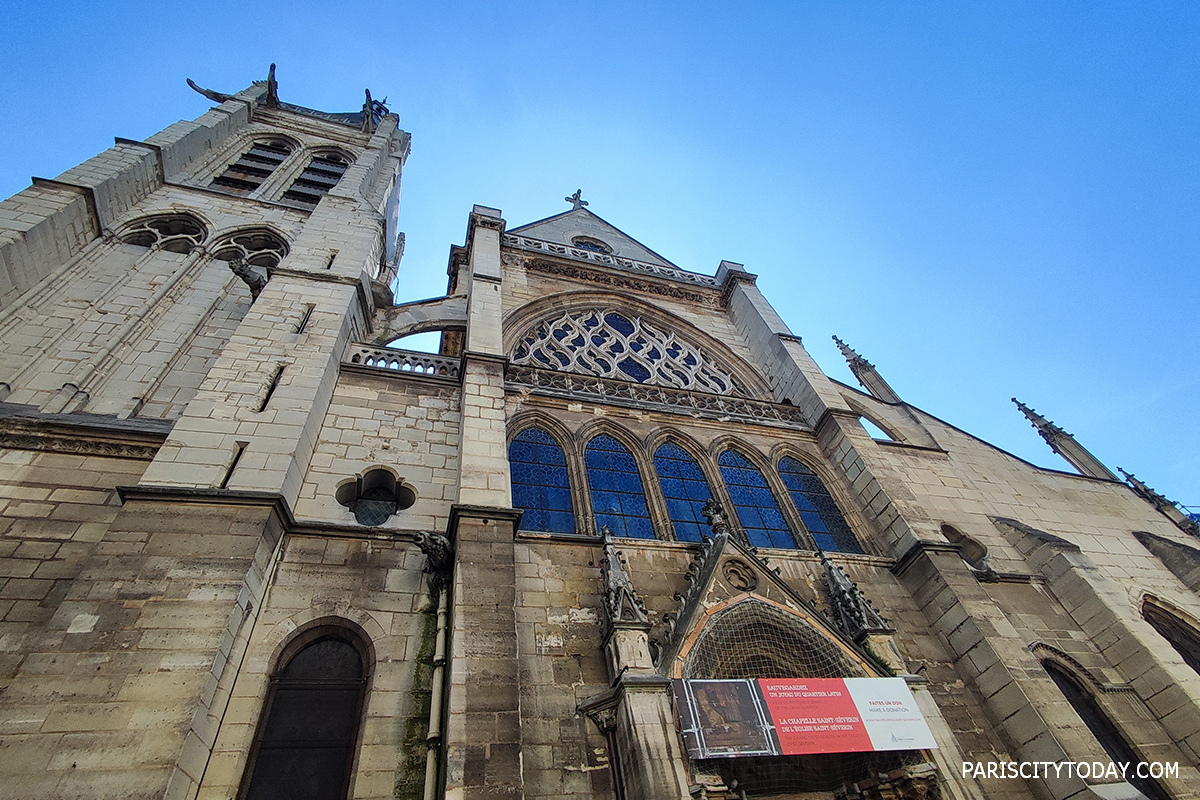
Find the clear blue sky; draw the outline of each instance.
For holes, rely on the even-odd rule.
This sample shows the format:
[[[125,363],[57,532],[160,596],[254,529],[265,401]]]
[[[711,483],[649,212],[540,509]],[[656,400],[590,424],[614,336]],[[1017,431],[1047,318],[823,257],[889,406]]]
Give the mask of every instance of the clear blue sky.
[[[1064,427],[1111,467],[1125,467],[1174,500],[1200,506],[1200,355],[1194,320],[1200,280],[1200,3],[956,3],[845,2],[760,4],[672,3],[254,3],[12,3],[6,11],[0,84],[0,194],[26,187],[31,174],[50,178],[123,137],[141,138],[209,107],[183,80],[231,93],[262,77],[275,60],[283,100],[325,110],[356,110],[366,87],[387,100],[415,141],[405,177],[401,221],[408,238],[398,297],[411,300],[443,293],[448,247],[461,242],[472,203],[501,207],[511,227],[565,210],[564,196],[581,187],[593,210],[685,268],[712,274],[721,258],[743,262],[828,374],[854,384],[829,335],[838,334],[874,362],[904,399],[1043,467],[1065,468],[1007,399],[1015,395]]]

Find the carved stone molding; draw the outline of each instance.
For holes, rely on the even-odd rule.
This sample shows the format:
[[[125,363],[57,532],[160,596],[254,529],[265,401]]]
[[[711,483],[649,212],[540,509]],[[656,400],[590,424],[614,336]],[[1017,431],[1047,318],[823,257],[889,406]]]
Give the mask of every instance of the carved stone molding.
[[[644,293],[657,295],[695,303],[712,308],[719,308],[719,296],[715,293],[695,291],[668,284],[617,275],[583,267],[535,258],[527,261],[526,267],[529,271],[555,275],[577,280]]]
[[[509,364],[506,374],[506,383],[513,388],[530,388],[544,394],[576,400],[588,398],[609,404],[717,420],[737,419],[754,423],[806,431],[810,430],[800,410],[789,405],[641,384],[637,383],[514,365]]]
[[[152,460],[160,448],[159,444],[142,443],[94,438],[81,438],[76,435],[61,433],[46,433],[7,431],[0,431],[0,448],[92,455],[143,460],[147,461]]]
[[[502,242],[505,246],[546,253],[556,256],[610,266],[629,271],[646,273],[676,281],[702,286],[718,287],[717,281],[712,277],[658,264],[654,264],[586,249],[539,240],[514,234],[508,234],[503,237]]]

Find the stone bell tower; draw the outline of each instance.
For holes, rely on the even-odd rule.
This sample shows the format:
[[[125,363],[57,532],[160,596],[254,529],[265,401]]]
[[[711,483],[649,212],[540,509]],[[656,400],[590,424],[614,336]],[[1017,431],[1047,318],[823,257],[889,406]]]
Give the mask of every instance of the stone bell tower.
[[[31,187],[5,202],[5,229],[0,234],[0,373],[5,479],[12,484],[6,542],[18,549],[6,573],[24,579],[10,590],[5,628],[4,709],[24,721],[4,734],[16,749],[4,782],[24,798],[103,793],[105,785],[129,797],[195,797],[202,782],[224,798],[236,792],[241,768],[216,749],[220,721],[230,722],[237,679],[254,662],[246,653],[282,549],[282,530],[296,527],[296,508],[348,342],[368,338],[376,305],[388,305],[403,239],[396,229],[401,172],[410,142],[396,115],[370,96],[352,113],[324,113],[282,101],[272,64],[269,78],[233,95],[198,88],[215,106],[193,122],[178,122],[143,142],[126,140],[52,180],[35,178]]]

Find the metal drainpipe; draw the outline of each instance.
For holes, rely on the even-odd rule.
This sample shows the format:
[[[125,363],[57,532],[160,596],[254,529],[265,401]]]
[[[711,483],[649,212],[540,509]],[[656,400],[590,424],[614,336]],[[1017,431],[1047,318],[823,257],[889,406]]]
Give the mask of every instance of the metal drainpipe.
[[[427,740],[427,754],[423,800],[436,800],[442,737],[442,722],[445,699],[446,642],[447,632],[449,586],[443,586],[437,591],[438,603],[431,687],[431,696]]]

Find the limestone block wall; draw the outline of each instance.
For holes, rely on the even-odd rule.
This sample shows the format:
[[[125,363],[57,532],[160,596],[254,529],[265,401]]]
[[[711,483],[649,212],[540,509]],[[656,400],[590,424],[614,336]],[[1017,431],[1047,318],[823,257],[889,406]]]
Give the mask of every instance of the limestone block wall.
[[[357,800],[392,798],[407,800],[421,797],[424,783],[430,666],[433,654],[433,610],[429,602],[429,590],[421,570],[424,556],[410,540],[388,535],[352,538],[316,531],[286,536],[256,619],[241,633],[248,645],[230,688],[231,695],[211,757],[204,769],[198,798],[224,800],[235,795],[246,771],[248,755],[264,709],[270,676],[281,667],[279,656],[288,643],[308,629],[325,624],[349,626],[370,645],[369,673],[351,794]]]
[[[575,709],[580,702],[604,690],[610,683],[601,649],[604,616],[599,575],[600,547],[593,543],[541,542],[528,538],[516,543],[517,611],[517,650],[519,655],[522,702],[520,708],[522,766],[525,798],[610,798],[612,781],[605,739],[593,723]]]
[[[417,495],[414,505],[390,517],[381,527],[386,530],[416,530],[445,531],[448,524],[450,505],[456,499],[459,461],[460,391],[456,384],[413,376],[379,373],[373,374],[367,369],[344,368],[318,434],[316,446],[295,510],[297,517],[354,525],[354,515],[334,498],[340,484],[378,466],[388,469]]]
[[[0,591],[0,689],[5,689],[18,671],[26,668],[27,652],[91,636],[99,620],[87,611],[66,602],[73,583],[120,510],[115,486],[135,483],[145,467],[146,460],[60,452],[4,449],[0,455]],[[101,697],[115,687],[83,684],[73,688],[62,682],[31,682],[0,695],[0,737],[17,747],[23,736],[40,732],[55,699]],[[41,743],[35,748],[46,757],[34,761],[46,765],[55,748]],[[0,763],[16,768],[22,761],[0,756]],[[40,659],[42,667],[27,665],[35,670],[49,667],[49,659]]]

